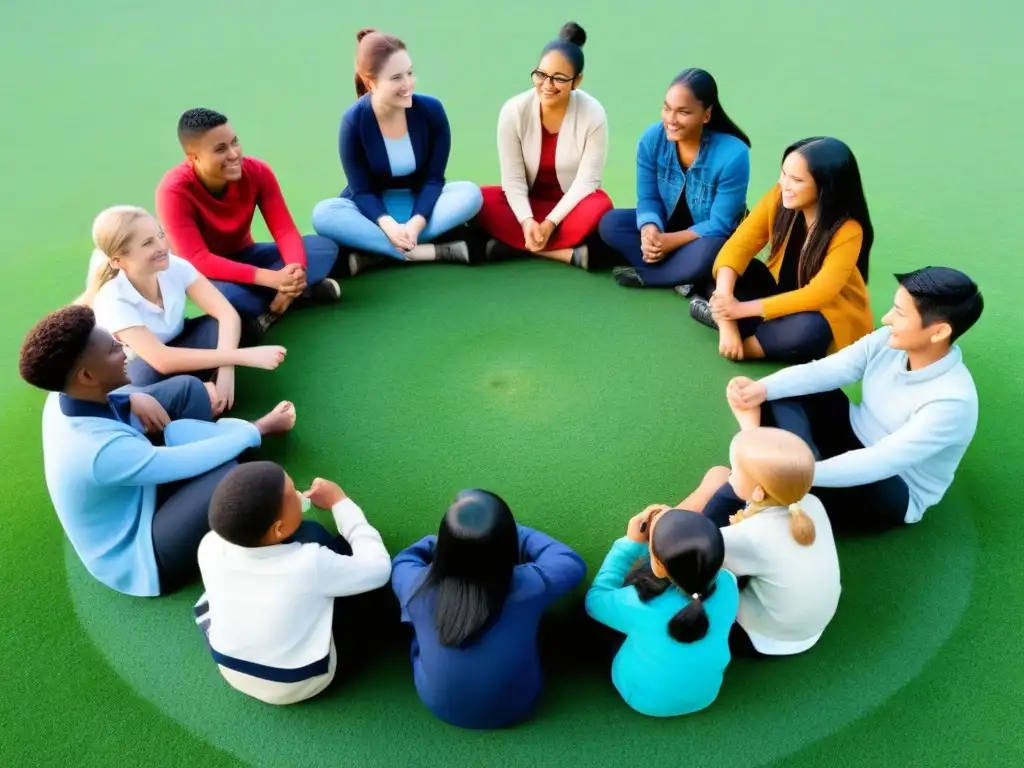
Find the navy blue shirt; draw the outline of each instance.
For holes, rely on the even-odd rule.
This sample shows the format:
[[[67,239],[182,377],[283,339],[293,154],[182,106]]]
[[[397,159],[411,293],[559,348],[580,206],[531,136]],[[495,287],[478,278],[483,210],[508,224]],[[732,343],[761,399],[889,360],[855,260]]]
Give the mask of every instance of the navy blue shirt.
[[[523,721],[530,716],[544,687],[536,637],[540,620],[546,608],[579,584],[587,573],[585,563],[574,550],[539,531],[519,525],[521,564],[514,569],[511,589],[500,615],[478,639],[459,649],[440,644],[434,618],[434,600],[431,592],[415,595],[433,559],[436,536],[428,536],[399,554],[393,561],[392,585],[402,607],[402,622],[412,625],[415,633],[411,653],[416,689],[422,701],[437,717],[453,725],[468,728],[500,728]]]
[[[348,108],[342,117],[339,133],[339,154],[348,185],[339,195],[354,202],[364,216],[375,223],[387,213],[381,194],[388,189],[403,189],[412,191],[415,195],[413,214],[429,219],[444,186],[446,168],[451,148],[451,135],[449,123],[441,102],[435,98],[417,94],[412,96],[412,106],[406,110],[408,133],[416,160],[416,168],[412,173],[399,177],[393,176],[385,143],[368,93]]]

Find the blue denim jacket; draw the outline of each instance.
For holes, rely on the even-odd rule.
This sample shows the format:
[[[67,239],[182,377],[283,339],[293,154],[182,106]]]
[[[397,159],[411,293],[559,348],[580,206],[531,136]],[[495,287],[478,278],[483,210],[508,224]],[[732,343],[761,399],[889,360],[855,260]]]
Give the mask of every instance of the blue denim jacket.
[[[678,201],[683,193],[694,223],[692,230],[702,237],[729,237],[738,226],[745,208],[750,169],[749,162],[749,148],[739,139],[731,135],[709,130],[704,131],[696,159],[684,175],[677,157],[675,144],[667,139],[661,121],[646,129],[639,142],[637,152],[637,229],[649,223],[657,224],[662,232]]]

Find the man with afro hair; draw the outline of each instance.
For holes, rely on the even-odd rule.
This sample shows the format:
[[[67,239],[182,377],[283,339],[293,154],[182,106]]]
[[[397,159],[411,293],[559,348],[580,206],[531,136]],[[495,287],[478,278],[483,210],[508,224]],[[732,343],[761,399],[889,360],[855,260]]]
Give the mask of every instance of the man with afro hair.
[[[49,393],[43,411],[44,474],[53,506],[79,558],[96,579],[123,594],[153,596],[174,591],[198,576],[197,546],[209,528],[207,511],[216,483],[233,467],[242,451],[259,446],[263,436],[289,430],[296,420],[292,404],[285,402],[254,423],[226,418],[213,423],[210,398],[202,382],[191,376],[175,376],[148,388],[129,388],[123,346],[98,325],[91,308],[74,304],[47,315],[27,334],[20,353],[19,372],[24,381]]]

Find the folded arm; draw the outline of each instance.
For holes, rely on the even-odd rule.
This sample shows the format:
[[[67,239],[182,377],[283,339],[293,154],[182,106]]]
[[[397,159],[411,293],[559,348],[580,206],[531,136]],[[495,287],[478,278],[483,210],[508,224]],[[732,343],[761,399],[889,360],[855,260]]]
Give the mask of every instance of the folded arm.
[[[571,548],[540,531],[520,525],[518,526],[521,561],[531,567],[545,585],[545,592],[549,599],[553,601],[568,593],[580,583],[586,574],[586,565],[582,558]]]
[[[627,633],[633,624],[636,610],[642,606],[635,588],[623,586],[626,576],[635,563],[647,554],[647,546],[624,537],[615,542],[605,559],[586,596],[585,605],[587,613],[596,620],[622,633]]]

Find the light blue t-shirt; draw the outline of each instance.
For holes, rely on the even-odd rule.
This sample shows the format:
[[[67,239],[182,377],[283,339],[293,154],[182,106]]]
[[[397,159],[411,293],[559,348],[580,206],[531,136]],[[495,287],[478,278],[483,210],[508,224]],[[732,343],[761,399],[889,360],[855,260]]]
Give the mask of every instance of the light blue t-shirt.
[[[410,175],[415,172],[417,165],[414,150],[410,137],[407,132],[403,137],[396,139],[384,137],[384,142],[391,170],[392,176],[398,178]]]
[[[710,623],[706,637],[691,643],[680,643],[667,632],[669,620],[690,602],[690,597],[673,587],[646,603],[641,601],[634,586],[623,587],[626,575],[638,559],[648,556],[648,546],[623,537],[614,543],[586,597],[586,611],[596,620],[627,636],[612,664],[612,682],[628,705],[641,714],[658,717],[683,715],[705,709],[716,699],[731,657],[727,638],[738,611],[739,595],[735,576],[725,569],[718,573],[714,593],[703,602]]]

